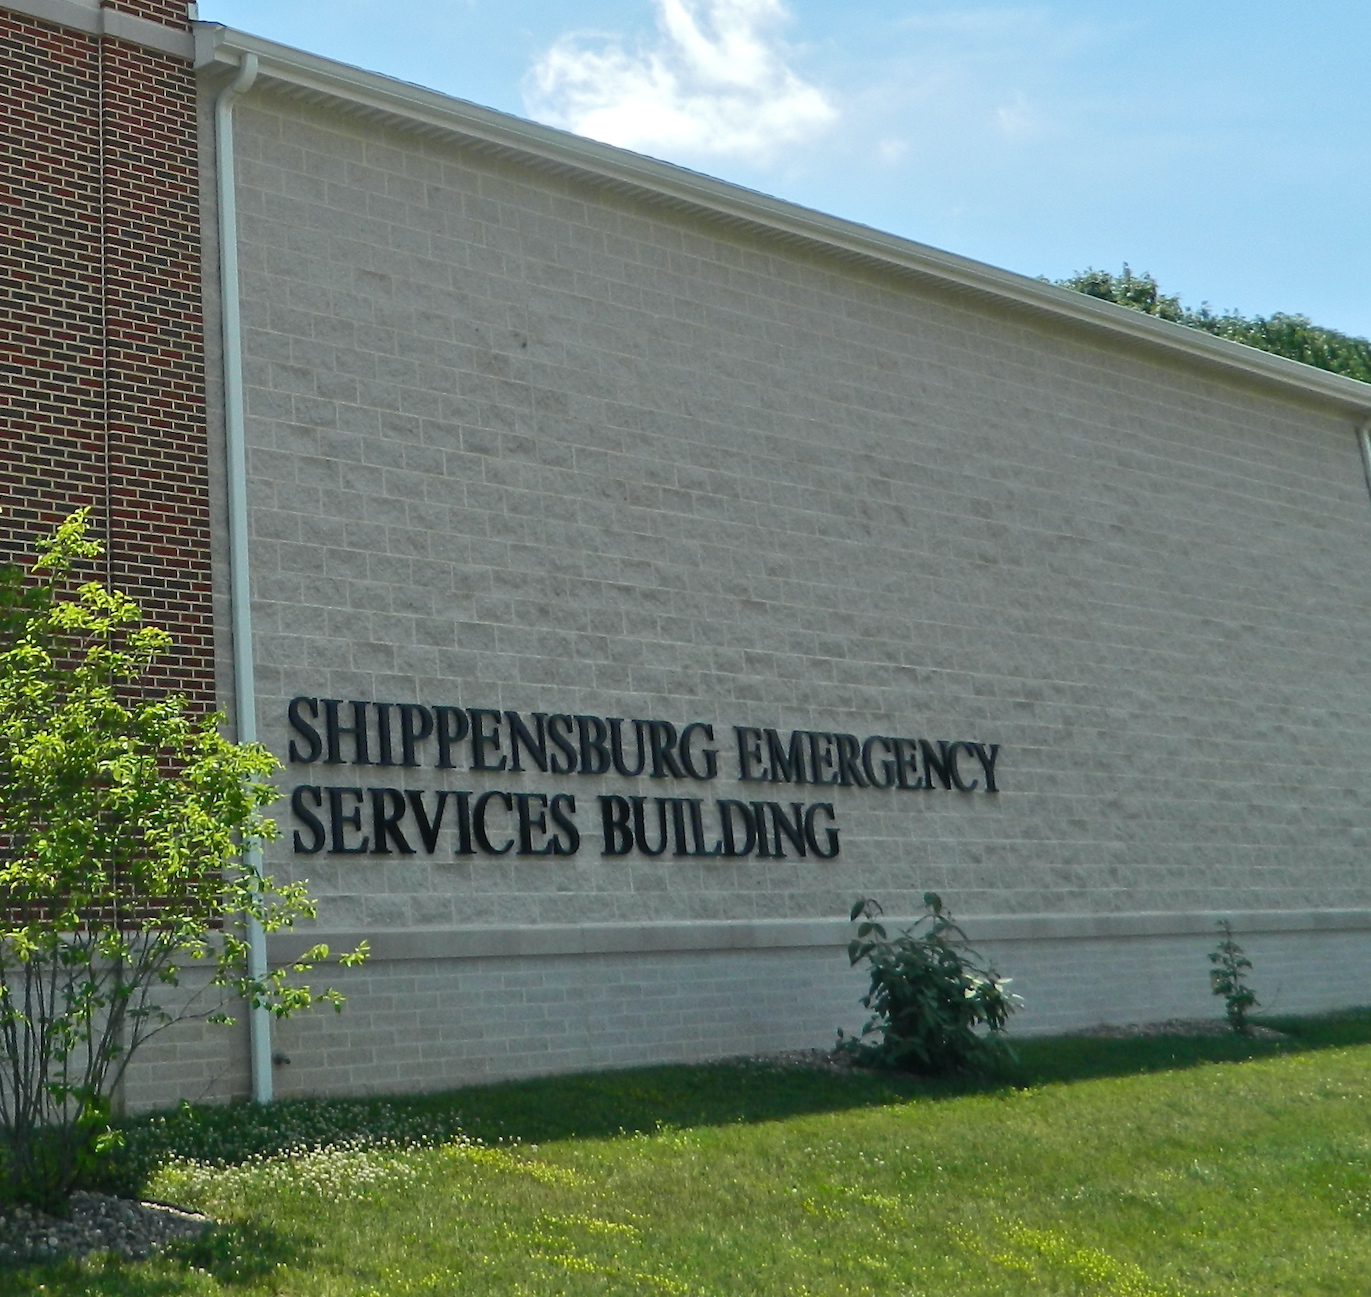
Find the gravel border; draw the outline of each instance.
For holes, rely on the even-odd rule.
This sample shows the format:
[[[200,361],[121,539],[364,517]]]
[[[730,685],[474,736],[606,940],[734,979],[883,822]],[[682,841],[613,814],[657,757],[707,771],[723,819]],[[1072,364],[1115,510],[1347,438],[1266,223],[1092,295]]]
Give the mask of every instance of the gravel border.
[[[1066,1038],[1118,1039],[1172,1037],[1222,1037],[1236,1034],[1226,1019],[1173,1019],[1145,1023],[1101,1024],[1060,1034]],[[787,1068],[801,1068],[831,1072],[861,1072],[872,1074],[877,1070],[857,1064],[849,1054],[821,1048],[778,1051],[737,1056],[724,1061]],[[1246,1039],[1280,1042],[1291,1038],[1286,1034],[1264,1026],[1249,1024]]]
[[[1064,1034],[1073,1038],[1097,1038],[1116,1039],[1172,1036],[1183,1037],[1205,1036],[1220,1037],[1236,1034],[1227,1019],[1173,1019],[1150,1023],[1102,1024]],[[1278,1041],[1291,1039],[1287,1034],[1256,1024],[1249,1024],[1244,1034],[1248,1039]]]
[[[15,1207],[0,1217],[0,1262],[48,1261],[108,1252],[126,1259],[142,1259],[170,1242],[197,1238],[214,1223],[209,1217],[162,1203],[128,1200],[97,1193],[74,1192],[70,1217],[58,1217],[24,1207]]]

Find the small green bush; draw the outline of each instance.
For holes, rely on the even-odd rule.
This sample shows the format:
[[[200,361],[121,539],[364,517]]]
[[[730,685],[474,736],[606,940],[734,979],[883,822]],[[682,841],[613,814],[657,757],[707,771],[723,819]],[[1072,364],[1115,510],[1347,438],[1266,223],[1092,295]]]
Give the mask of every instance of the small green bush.
[[[1222,938],[1208,957],[1213,967],[1210,971],[1212,994],[1224,997],[1226,1016],[1234,1031],[1245,1035],[1249,1028],[1247,1017],[1250,1010],[1259,1007],[1259,1001],[1255,993],[1246,983],[1246,973],[1252,969],[1252,964],[1233,937],[1231,925],[1226,919],[1218,922]]]
[[[1001,1037],[1010,1015],[1020,1006],[1020,998],[1006,989],[1010,981],[985,965],[936,893],[928,892],[923,897],[928,913],[892,939],[877,918],[884,912],[876,900],[862,897],[853,907],[850,918],[861,923],[847,950],[851,966],[868,961],[871,986],[860,1002],[873,1013],[858,1037],[846,1037],[839,1031],[839,1048],[861,1063],[897,1070],[939,1075],[981,1070],[1008,1051]]]

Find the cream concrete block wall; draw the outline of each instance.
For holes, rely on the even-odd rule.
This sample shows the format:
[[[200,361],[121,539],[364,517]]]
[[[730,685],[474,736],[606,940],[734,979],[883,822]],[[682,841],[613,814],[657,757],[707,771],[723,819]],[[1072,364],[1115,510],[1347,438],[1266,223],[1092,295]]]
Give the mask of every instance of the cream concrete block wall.
[[[286,758],[285,702],[295,695],[713,722],[728,771],[733,724],[1000,743],[999,795],[831,789],[843,845],[838,860],[602,858],[594,840],[596,793],[741,795],[731,778],[689,790],[616,779],[339,768],[347,783],[576,793],[586,842],[567,859],[292,856],[287,814],[271,867],[311,879],[324,931],[358,935],[462,926],[838,918],[861,893],[910,914],[928,888],[968,916],[1353,909],[1371,906],[1366,837],[1371,675],[1371,511],[1350,421],[1316,402],[817,249],[256,90],[237,110],[260,733]],[[449,963],[423,974],[388,963],[358,975],[352,1013],[287,1029],[314,1054],[290,1074],[320,1086],[323,1066],[367,1087],[645,1058],[640,1042],[608,1045],[583,997],[578,1040],[494,1029],[526,1001],[496,960]],[[748,996],[720,995],[711,1034],[688,997],[809,975],[815,956],[771,952],[546,962],[540,984],[628,997],[638,969],[646,1032],[655,1007],[678,1025],[649,1039],[651,1057],[692,1057],[759,1039]],[[825,1043],[841,1014],[828,990],[777,1039]],[[1037,972],[1063,1022],[1087,986]],[[839,999],[852,993],[837,945],[826,953]],[[1109,966],[1079,950],[1087,984]],[[328,780],[297,765],[281,786]]]
[[[290,1062],[274,1072],[280,1096],[426,1090],[520,1076],[664,1062],[685,1062],[834,1044],[837,1028],[856,1035],[868,1016],[857,1001],[867,987],[863,970],[849,970],[843,949],[832,945],[790,949],[545,957],[532,960],[497,958],[377,962],[349,981],[349,1001],[342,1018],[317,1014],[280,1024],[276,1043]],[[1012,989],[1026,1001],[1012,1028],[1021,1036],[1074,1031],[1097,1024],[1212,1018],[1223,1011],[1208,987],[1210,939],[1175,935],[988,941],[981,952],[1013,978]],[[1242,943],[1256,965],[1250,979],[1266,1010],[1288,1013],[1315,1013],[1367,1001],[1371,969],[1366,932],[1245,934]]]
[[[833,949],[544,957],[532,960],[497,958],[378,962],[349,980],[349,1003],[341,1016],[313,1015],[284,1023],[277,1033],[278,1046],[291,1062],[274,1070],[281,1096],[443,1089],[454,1085],[531,1075],[653,1063],[695,1061],[833,1043],[838,1025],[857,1031],[864,1020],[857,999],[865,986],[857,973],[841,974],[847,959]]]
[[[153,1035],[133,1056],[119,1091],[118,1102],[130,1111],[171,1107],[183,1099],[195,1102],[220,1102],[246,1095],[250,1087],[246,1019],[240,1003],[226,1001],[220,990],[209,985],[209,973],[198,965],[184,970],[179,988],[161,987],[156,1001],[172,1016],[184,1016],[184,1020]],[[222,1011],[236,1020],[228,1025],[205,1020],[211,1011]]]
[[[1208,952],[1214,949],[1215,939],[1190,935],[1076,938],[1054,942],[1013,940],[986,942],[983,952],[1014,980],[1011,987],[1026,1003],[1011,1029],[1027,1034],[1069,1032],[1102,1023],[1137,1023],[1222,1017],[1224,1003],[1210,992]],[[1254,966],[1247,979],[1261,1001],[1256,1013],[1320,1013],[1371,1001],[1371,938],[1363,931],[1239,934],[1240,943]]]

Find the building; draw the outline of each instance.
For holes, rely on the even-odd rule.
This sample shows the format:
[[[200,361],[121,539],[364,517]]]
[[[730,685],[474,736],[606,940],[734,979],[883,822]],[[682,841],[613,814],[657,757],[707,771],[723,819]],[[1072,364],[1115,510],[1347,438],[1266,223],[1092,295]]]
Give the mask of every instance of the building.
[[[861,977],[846,967],[847,910],[860,894],[908,915],[935,889],[1026,996],[1022,1031],[1214,1012],[1206,975],[1216,919],[1231,917],[1268,999],[1291,1011],[1367,1001],[1371,968],[1366,772],[1371,763],[1371,509],[1359,445],[1371,408],[1366,386],[463,102],[184,17],[173,0],[4,0],[10,301],[17,305],[0,521],[9,553],[78,504],[95,505],[113,574],[179,635],[176,682],[273,748],[284,764],[272,872],[308,877],[321,905],[317,932],[273,944],[278,959],[312,940],[371,942],[372,962],[346,977],[348,1011],[283,1023],[250,1051],[246,1031],[186,1031],[151,1048],[129,1085],[139,1103],[249,1091],[285,1094],[442,1087],[476,1079],[825,1043],[860,1020]]]

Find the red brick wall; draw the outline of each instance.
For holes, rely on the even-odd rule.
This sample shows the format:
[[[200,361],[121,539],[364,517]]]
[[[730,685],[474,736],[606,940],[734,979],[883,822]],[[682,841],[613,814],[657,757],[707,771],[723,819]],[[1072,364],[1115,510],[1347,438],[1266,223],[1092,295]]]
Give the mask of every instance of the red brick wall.
[[[184,30],[188,27],[186,0],[102,0],[102,7],[118,10],[167,25],[177,27]]]
[[[152,619],[172,632],[178,648],[168,676],[200,706],[213,704],[213,669],[195,102],[191,68],[170,56],[53,27],[0,9],[0,340],[8,392],[0,412],[0,561],[24,556],[37,536],[79,505],[92,505],[96,532],[108,544],[108,576],[139,599]],[[149,18],[184,18],[184,5],[125,0],[117,6]]]

